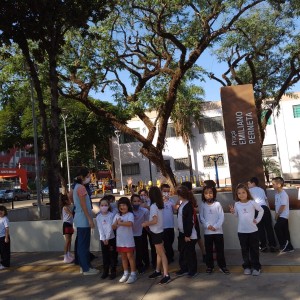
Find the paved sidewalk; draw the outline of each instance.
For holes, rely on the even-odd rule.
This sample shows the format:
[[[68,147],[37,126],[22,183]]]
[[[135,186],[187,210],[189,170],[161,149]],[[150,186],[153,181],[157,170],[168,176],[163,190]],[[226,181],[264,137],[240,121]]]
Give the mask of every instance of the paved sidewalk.
[[[118,267],[119,275],[116,280],[102,279],[98,276],[84,276],[79,273],[79,267],[72,264],[68,265],[62,263],[62,253],[53,252],[39,253],[12,253],[12,267],[7,270],[0,271],[0,299],[49,299],[53,300],[64,299],[119,299],[124,300],[129,299],[162,300],[191,299],[222,300],[243,298],[243,300],[252,299],[300,299],[300,249],[292,253],[281,254],[277,253],[262,253],[260,258],[262,265],[262,274],[257,277],[243,275],[241,264],[241,254],[239,250],[226,250],[225,255],[231,275],[225,275],[217,270],[211,275],[205,274],[205,266],[202,262],[198,264],[199,275],[192,279],[185,277],[176,278],[174,273],[178,268],[177,263],[171,263],[170,268],[172,282],[165,286],[158,285],[159,280],[149,280],[148,276],[152,270],[140,276],[137,282],[131,285],[118,283],[122,271],[120,266]],[[98,257],[92,262],[93,266],[101,270],[101,253],[95,253]],[[200,252],[198,258],[200,262]]]

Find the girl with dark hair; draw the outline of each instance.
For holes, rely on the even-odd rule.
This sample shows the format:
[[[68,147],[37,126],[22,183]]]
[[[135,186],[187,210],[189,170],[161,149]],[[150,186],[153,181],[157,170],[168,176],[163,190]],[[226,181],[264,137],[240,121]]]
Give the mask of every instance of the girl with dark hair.
[[[204,236],[206,252],[206,267],[207,265],[206,273],[211,274],[214,270],[213,247],[215,246],[216,253],[217,263],[219,267],[220,271],[227,275],[231,273],[229,271],[226,267],[226,263],[224,253],[224,241],[223,234],[222,225],[224,221],[224,212],[222,207],[220,203],[216,201],[216,197],[217,193],[216,188],[212,186],[204,186],[202,193],[202,200],[205,204],[201,205],[200,216],[200,220],[204,227]]]
[[[135,246],[133,231],[134,217],[132,207],[130,201],[127,197],[121,197],[118,201],[118,207],[119,213],[116,214],[114,218],[112,228],[116,230],[117,240],[116,238],[117,251],[121,254],[122,264],[124,272],[119,282],[122,283],[126,282],[128,284],[134,283],[137,279],[136,272],[136,268],[134,256]],[[129,265],[132,272],[129,275]]]
[[[82,270],[83,275],[93,275],[98,274],[98,270],[91,268],[90,261],[90,247],[91,229],[95,227],[92,214],[92,210],[90,202],[90,198],[84,185],[90,183],[90,174],[88,168],[81,168],[77,174],[77,176],[75,179],[75,184],[73,192],[73,198],[75,209],[74,223],[77,228],[77,235],[76,252],[79,264]]]
[[[73,223],[73,217],[71,201],[67,195],[61,194],[60,195],[60,199],[62,210],[63,230],[63,234],[65,239],[64,252],[64,258],[63,262],[66,263],[71,263],[74,261],[74,257],[71,254],[70,249],[71,251],[72,236],[74,232]]]
[[[0,209],[0,258],[1,256],[0,270],[7,269],[5,268],[10,267],[10,255],[11,257],[10,248],[10,244],[9,225],[9,221],[7,217],[7,208],[1,204]]]
[[[196,276],[197,272],[197,257],[195,249],[195,246],[200,235],[199,223],[196,215],[193,202],[194,198],[191,191],[189,191],[187,187],[183,186],[177,187],[177,192],[178,198],[181,204],[178,209],[178,225],[179,233],[178,240],[179,258],[179,262],[180,270],[176,272],[176,275],[179,276],[187,275],[191,278]]]
[[[258,229],[256,224],[259,223],[263,215],[264,211],[259,204],[258,204],[252,199],[247,185],[243,184],[239,184],[236,188],[235,195],[237,201],[234,206],[230,205],[229,204],[230,212],[238,218],[238,235],[241,247],[243,260],[244,275],[251,275],[256,276],[260,275],[261,265],[259,261],[259,240]],[[255,210],[259,213],[255,219]],[[251,270],[253,267],[253,271]]]
[[[116,267],[115,263],[116,259],[116,240],[114,232],[112,228],[113,219],[114,217],[111,211],[108,199],[104,197],[99,201],[99,207],[100,211],[96,218],[97,226],[99,233],[100,240],[102,253],[103,265],[103,272],[100,278],[104,279],[108,277],[109,273],[110,268],[110,279],[114,279],[116,276]]]
[[[144,227],[149,227],[151,234],[153,244],[154,243],[157,255],[157,260],[156,269],[154,273],[149,276],[150,279],[155,279],[162,275],[161,270],[161,265],[163,269],[163,273],[164,277],[160,280],[159,284],[165,284],[170,283],[171,279],[168,272],[168,262],[163,244],[163,212],[164,204],[161,192],[159,188],[155,186],[150,188],[149,192],[149,196],[151,201],[149,221],[144,222],[142,225]]]

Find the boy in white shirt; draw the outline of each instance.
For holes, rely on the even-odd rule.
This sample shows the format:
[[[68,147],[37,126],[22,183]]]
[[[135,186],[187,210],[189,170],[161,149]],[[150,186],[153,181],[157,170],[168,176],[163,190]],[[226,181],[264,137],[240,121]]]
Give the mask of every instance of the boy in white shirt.
[[[261,220],[257,225],[258,229],[260,245],[260,252],[267,252],[268,250],[267,243],[267,239],[270,252],[276,252],[276,242],[272,224],[272,218],[270,210],[266,202],[267,198],[266,194],[264,190],[258,186],[259,182],[256,177],[252,177],[248,182],[248,187],[253,200],[257,203],[263,208],[264,212],[263,216]]]
[[[276,223],[274,227],[275,232],[280,245],[280,249],[281,253],[291,252],[295,251],[291,243],[290,238],[288,219],[289,217],[289,198],[287,194],[283,189],[284,183],[284,179],[281,177],[276,177],[272,179],[272,184],[275,191],[275,219]]]

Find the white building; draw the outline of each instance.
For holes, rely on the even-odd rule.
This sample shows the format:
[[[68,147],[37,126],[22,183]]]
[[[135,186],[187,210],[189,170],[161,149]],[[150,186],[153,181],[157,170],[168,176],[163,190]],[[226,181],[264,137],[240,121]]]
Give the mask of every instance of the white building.
[[[190,142],[191,156],[193,174],[198,182],[207,179],[211,179],[215,180],[216,175],[214,164],[208,157],[216,154],[221,157],[218,161],[218,170],[220,186],[230,185],[230,176],[224,128],[223,123],[221,102],[206,102],[203,108],[203,117],[200,128],[193,126],[193,137]],[[281,167],[282,173],[285,179],[300,178],[300,99],[293,99],[289,97],[283,97],[280,106],[280,114],[275,112],[267,126],[264,144],[262,149],[263,157],[268,157],[281,162]],[[127,183],[127,179],[132,178],[133,182],[136,183],[141,180],[146,183],[151,179],[155,183],[157,179],[164,181],[157,167],[139,152],[141,145],[142,144],[132,138],[121,134],[120,139],[120,152],[124,187]],[[167,130],[166,142],[163,154],[165,160],[171,167],[178,181],[183,180],[189,180],[190,176],[187,147],[183,142],[181,137],[176,137],[174,127],[170,119]],[[113,137],[112,144],[112,150],[113,164],[118,187],[120,187],[120,165],[117,139]],[[128,126],[138,131],[146,137],[147,131],[146,126],[137,118],[133,118],[128,122]],[[153,121],[155,117],[155,112],[151,112],[147,114]]]

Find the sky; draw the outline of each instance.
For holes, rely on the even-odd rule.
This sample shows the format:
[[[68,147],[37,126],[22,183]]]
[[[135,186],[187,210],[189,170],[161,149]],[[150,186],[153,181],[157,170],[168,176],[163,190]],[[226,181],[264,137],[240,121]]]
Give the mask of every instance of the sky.
[[[208,72],[213,72],[216,76],[221,78],[222,73],[226,70],[227,64],[223,62],[222,63],[218,62],[216,57],[210,54],[209,49],[203,53],[203,55],[198,59],[197,64],[203,68]],[[214,80],[207,78],[205,82],[201,81],[198,81],[199,85],[204,88],[205,94],[204,101],[219,101],[221,100],[220,96],[220,92],[221,84]],[[112,93],[107,89],[105,89],[104,93],[99,92],[97,93],[92,93],[91,96],[97,99],[108,101],[113,103]],[[130,85],[130,80],[126,76],[125,72],[123,78],[120,76],[123,81],[127,84],[127,89]],[[300,90],[300,82],[298,82],[290,91],[299,92]]]

